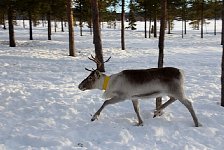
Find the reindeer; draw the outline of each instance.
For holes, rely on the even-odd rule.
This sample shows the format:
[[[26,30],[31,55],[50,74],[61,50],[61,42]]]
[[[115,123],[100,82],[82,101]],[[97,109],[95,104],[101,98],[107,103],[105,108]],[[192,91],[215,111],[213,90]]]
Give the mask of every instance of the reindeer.
[[[184,91],[184,75],[182,70],[176,68],[170,67],[165,67],[163,68],[140,69],[138,70],[124,70],[118,73],[108,76],[96,69],[90,70],[86,68],[86,70],[91,71],[90,75],[79,84],[78,88],[83,91],[87,90],[96,89],[105,90],[104,97],[107,99],[100,108],[93,116],[91,121],[97,120],[100,115],[101,111],[108,105],[117,103],[121,102],[125,100],[132,100],[133,106],[138,119],[137,126],[143,125],[143,121],[140,116],[139,99],[146,99],[160,97],[169,95],[170,99],[154,111],[154,118],[165,108],[169,105],[174,102],[178,99],[189,111],[193,119],[195,126],[198,127],[202,125],[198,121],[191,102],[186,98]],[[99,64],[98,60],[92,56],[93,57],[89,59]]]

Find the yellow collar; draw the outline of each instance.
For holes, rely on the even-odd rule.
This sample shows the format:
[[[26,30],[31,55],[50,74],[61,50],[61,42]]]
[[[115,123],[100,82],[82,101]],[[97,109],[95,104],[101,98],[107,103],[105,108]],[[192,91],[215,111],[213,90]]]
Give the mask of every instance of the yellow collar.
[[[109,82],[110,78],[109,76],[105,76],[103,85],[102,89],[105,90],[106,90]]]

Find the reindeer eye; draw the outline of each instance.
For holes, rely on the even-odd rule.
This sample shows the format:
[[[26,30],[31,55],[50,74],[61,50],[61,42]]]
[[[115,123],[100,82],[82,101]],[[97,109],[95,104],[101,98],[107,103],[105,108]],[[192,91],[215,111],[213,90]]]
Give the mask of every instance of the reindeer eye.
[[[88,77],[88,80],[92,80],[93,79],[90,75],[90,77]]]

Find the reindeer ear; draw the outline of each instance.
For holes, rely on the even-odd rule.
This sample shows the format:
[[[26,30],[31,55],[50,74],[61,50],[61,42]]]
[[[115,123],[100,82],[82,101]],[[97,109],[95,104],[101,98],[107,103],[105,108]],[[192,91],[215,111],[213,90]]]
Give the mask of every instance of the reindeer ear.
[[[96,70],[95,74],[96,72],[96,77],[99,79],[101,76],[101,72],[97,70]]]

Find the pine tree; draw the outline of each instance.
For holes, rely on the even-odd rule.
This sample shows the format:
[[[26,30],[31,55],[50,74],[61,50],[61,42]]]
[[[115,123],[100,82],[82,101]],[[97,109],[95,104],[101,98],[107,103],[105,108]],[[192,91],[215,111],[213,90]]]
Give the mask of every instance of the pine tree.
[[[67,10],[67,18],[68,22],[69,38],[69,56],[75,56],[75,52],[74,41],[74,36],[73,21],[73,13],[72,8],[71,4],[72,6],[72,2],[71,0],[67,0],[66,2]]]
[[[29,30],[30,36],[29,36],[30,38],[28,39],[33,40],[32,28],[33,24],[33,20],[37,20],[37,16],[39,9],[39,1],[37,0],[19,0],[21,1],[16,1],[17,11],[18,12],[24,16],[24,17],[28,17],[29,21]],[[36,15],[36,19],[35,17]]]
[[[5,6],[6,6],[6,1],[5,0],[1,0],[0,3],[0,24],[4,25],[3,26],[3,29],[6,29],[6,25],[5,21],[7,12],[7,10]]]
[[[121,9],[122,7],[121,16],[121,46],[122,50],[125,50],[125,46],[124,33],[124,26],[125,12],[124,8],[125,6],[125,0],[122,0],[122,4]]]
[[[79,22],[80,32],[80,36],[84,35],[82,34],[83,22],[87,22],[88,23],[88,27],[90,28],[92,27],[91,12],[91,6],[89,0],[75,0],[76,5],[75,6],[75,11],[77,19]]]
[[[158,66],[158,68],[162,68],[163,66],[164,51],[164,47],[165,33],[166,18],[167,10],[167,0],[161,0],[161,16],[160,25],[160,29],[159,44],[158,43],[159,51]],[[162,98],[160,97],[156,99],[156,108],[160,107],[162,104]]]
[[[12,1],[12,0],[9,0],[9,1],[5,3],[8,4],[7,7],[8,11],[7,9],[8,13],[8,17],[9,31],[9,46],[12,47],[16,47],[14,32],[14,27],[13,23],[15,8],[15,2]]]
[[[222,42],[222,50],[223,50],[222,54],[222,58],[221,71],[221,106],[223,106],[224,108],[224,45]],[[224,40],[224,1],[222,1],[222,38],[221,36],[223,42]]]
[[[93,28],[94,40],[93,40],[94,42],[96,58],[98,60],[101,62],[101,65],[97,64],[97,69],[102,72],[105,72],[104,66],[102,47],[101,37],[100,28],[99,13],[98,0],[91,0],[92,12]]]
[[[136,30],[136,22],[135,15],[136,7],[133,1],[134,0],[130,0],[129,9],[130,9],[129,14],[129,27],[127,28],[130,28],[132,30]]]
[[[16,46],[14,32],[14,27],[13,22],[15,15],[14,16],[15,12],[15,1],[11,0],[1,0],[0,3],[0,9],[3,14],[7,14],[8,18],[8,22],[9,38],[9,45],[10,47],[14,47]]]

